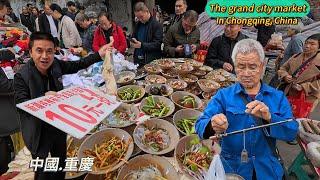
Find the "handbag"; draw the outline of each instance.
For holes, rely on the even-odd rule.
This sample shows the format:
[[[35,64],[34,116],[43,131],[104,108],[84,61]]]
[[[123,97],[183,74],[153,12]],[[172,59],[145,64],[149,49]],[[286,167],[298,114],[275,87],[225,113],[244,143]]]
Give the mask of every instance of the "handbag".
[[[304,91],[301,91],[298,95],[294,96],[288,96],[287,98],[291,105],[293,114],[295,118],[307,118],[309,115],[313,106],[313,103],[306,101],[306,96]]]

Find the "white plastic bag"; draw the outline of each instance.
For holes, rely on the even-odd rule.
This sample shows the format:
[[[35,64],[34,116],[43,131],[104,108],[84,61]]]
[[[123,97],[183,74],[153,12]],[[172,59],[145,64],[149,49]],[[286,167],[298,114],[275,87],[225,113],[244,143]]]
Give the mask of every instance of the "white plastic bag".
[[[113,64],[114,74],[116,75],[123,71],[128,70],[136,70],[138,66],[133,63],[126,60],[125,61],[125,57],[120,53],[117,53],[113,52],[112,56],[113,60]]]
[[[214,155],[213,159],[210,165],[208,172],[205,177],[205,180],[226,180],[226,177],[223,165],[222,164],[220,157],[221,156],[217,154],[215,155]]]

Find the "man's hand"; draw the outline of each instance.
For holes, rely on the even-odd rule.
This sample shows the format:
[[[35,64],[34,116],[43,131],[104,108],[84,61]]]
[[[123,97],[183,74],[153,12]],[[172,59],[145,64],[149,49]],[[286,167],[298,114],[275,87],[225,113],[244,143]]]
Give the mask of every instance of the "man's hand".
[[[53,95],[54,96],[58,93],[54,91],[49,91],[45,93],[45,96]]]
[[[293,81],[293,77],[290,75],[288,75],[284,77],[284,80],[288,83],[294,82]]]
[[[192,50],[193,54],[197,49],[197,46],[194,44],[191,45]]]
[[[179,45],[175,48],[175,52],[180,54],[183,53],[184,49],[183,45]]]
[[[257,100],[254,101],[249,103],[246,106],[247,110],[246,108],[245,112],[259,118],[261,118],[265,120],[269,123],[270,123],[271,119],[271,114],[268,107],[262,102]]]
[[[133,48],[137,49],[141,48],[141,42],[134,38],[132,38],[132,41],[130,43]]]
[[[223,69],[229,72],[232,72],[233,70],[233,66],[229,63],[224,63],[223,65]]]
[[[214,115],[211,119],[211,125],[213,129],[216,133],[216,134],[220,134],[226,131],[228,127],[228,122],[226,116],[223,114],[218,114]]]
[[[110,37],[110,43],[105,45],[100,48],[98,52],[100,56],[100,57],[104,59],[105,56],[107,52],[112,52],[114,39],[112,38],[114,37]]]
[[[303,89],[303,87],[299,84],[295,84],[292,86],[295,90],[300,91],[304,90]]]

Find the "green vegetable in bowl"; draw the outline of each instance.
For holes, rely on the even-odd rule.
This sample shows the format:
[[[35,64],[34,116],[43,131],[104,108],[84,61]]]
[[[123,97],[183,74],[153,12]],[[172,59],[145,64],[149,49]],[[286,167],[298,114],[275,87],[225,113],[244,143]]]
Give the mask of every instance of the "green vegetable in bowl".
[[[119,96],[121,100],[127,100],[125,101],[132,100],[139,98],[141,95],[141,90],[139,89],[136,90],[132,88],[127,88],[118,93],[118,97]]]
[[[194,125],[197,119],[197,117],[192,117],[190,118],[186,118],[182,119],[177,122],[177,126],[180,130],[184,132],[188,135],[195,134],[195,129]]]
[[[147,103],[142,108],[143,111],[149,115],[153,116],[154,117],[162,117],[166,115],[169,112],[170,108],[166,106],[163,102],[155,102],[154,97],[152,96],[150,96],[146,98]]]

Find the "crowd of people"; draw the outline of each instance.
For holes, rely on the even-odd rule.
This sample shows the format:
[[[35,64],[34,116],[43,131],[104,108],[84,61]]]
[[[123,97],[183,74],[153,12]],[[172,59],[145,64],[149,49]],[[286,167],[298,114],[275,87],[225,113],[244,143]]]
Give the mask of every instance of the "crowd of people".
[[[52,95],[63,89],[60,79],[65,74],[74,73],[104,59],[106,51],[112,48],[124,55],[129,48],[134,49],[133,62],[141,67],[161,57],[180,58],[192,58],[200,48],[200,44],[207,44],[208,48],[204,64],[215,69],[223,69],[236,75],[239,82],[227,88],[221,90],[213,97],[195,125],[197,133],[202,140],[226,131],[232,131],[294,118],[286,96],[294,96],[304,91],[307,100],[313,104],[313,111],[318,104],[320,97],[320,34],[314,34],[304,40],[301,34],[301,24],[289,26],[286,33],[291,39],[287,46],[277,47],[282,50],[276,61],[276,75],[272,82],[273,87],[263,83],[262,79],[266,65],[265,52],[269,47],[271,36],[275,31],[275,27],[257,26],[258,34],[258,40],[251,39],[242,33],[243,25],[218,25],[215,19],[210,17],[204,12],[199,15],[195,10],[188,10],[187,0],[175,0],[175,13],[170,19],[169,23],[165,28],[142,1],[134,4],[134,14],[136,22],[132,33],[123,32],[126,28],[118,25],[111,12],[105,11],[100,12],[97,17],[89,17],[85,12],[85,7],[76,7],[76,3],[69,1],[65,10],[57,4],[46,2],[42,11],[29,4],[23,8],[19,18],[13,13],[8,0],[0,0],[0,24],[4,22],[8,23],[21,22],[31,33],[29,40],[29,53],[31,58],[15,75],[14,80],[9,80],[0,68],[0,103],[3,107],[0,112],[3,116],[0,121],[0,154],[7,154],[12,151],[12,142],[9,135],[20,130],[27,148],[31,151],[33,157],[47,158],[49,152],[53,156],[60,157],[61,168],[66,157],[66,134],[50,125],[21,110],[15,110],[15,104],[27,101],[41,96]],[[276,140],[293,141],[296,137],[298,129],[298,122],[292,122],[268,128],[263,131],[251,131],[245,135],[247,139],[244,143],[242,135],[225,138],[221,140],[223,163],[226,172],[239,174],[246,179],[282,179],[284,170],[275,153]],[[58,49],[81,47],[93,53],[79,61],[71,62],[59,61],[53,57]],[[37,171],[34,179],[64,179],[64,173],[45,173]],[[0,60],[14,58],[16,52],[11,48],[0,49]],[[12,157],[0,155],[0,174],[5,173]],[[244,163],[240,159],[244,149],[248,152],[248,161]]]

